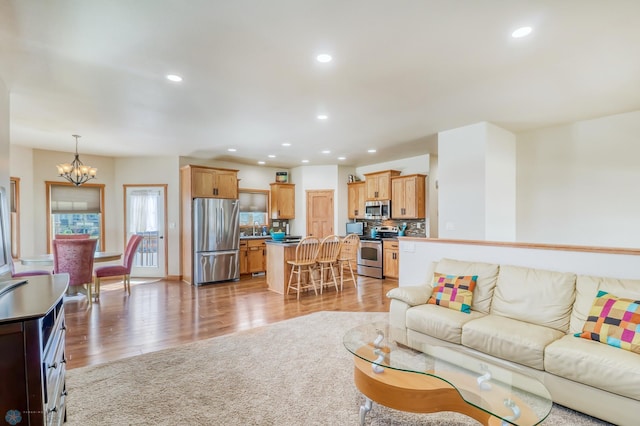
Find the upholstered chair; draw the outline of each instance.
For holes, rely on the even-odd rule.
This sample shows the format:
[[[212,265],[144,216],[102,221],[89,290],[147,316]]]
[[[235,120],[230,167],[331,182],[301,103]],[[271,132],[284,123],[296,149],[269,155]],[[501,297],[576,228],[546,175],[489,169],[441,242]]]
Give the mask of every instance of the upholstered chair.
[[[42,270],[32,270],[16,272],[15,270],[15,266],[13,260],[10,260],[11,274],[12,278],[20,278],[37,275],[50,275],[52,271]]]
[[[88,300],[91,302],[91,297],[93,278],[93,271],[94,257],[97,243],[97,239],[55,239],[52,241],[53,249],[54,268],[53,270],[54,274],[65,273],[69,273],[69,285],[71,288],[79,286],[86,286]]]
[[[91,235],[87,234],[56,234],[54,239],[89,239]]]
[[[122,276],[123,278],[124,288],[127,293],[130,294],[130,275],[135,255],[138,248],[143,239],[143,235],[132,235],[127,244],[122,265],[111,265],[98,267],[95,271],[95,295],[96,299],[99,299],[101,278],[107,277]]]

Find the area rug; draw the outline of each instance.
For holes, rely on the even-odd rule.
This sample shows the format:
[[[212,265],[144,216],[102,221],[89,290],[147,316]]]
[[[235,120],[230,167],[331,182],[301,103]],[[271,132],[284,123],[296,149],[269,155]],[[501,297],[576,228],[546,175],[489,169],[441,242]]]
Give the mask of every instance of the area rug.
[[[99,365],[67,371],[67,399],[68,425],[316,425],[357,425],[359,408],[364,399],[354,386],[352,358],[343,346],[342,337],[346,331],[356,325],[387,319],[388,313],[320,312],[266,326]],[[477,425],[477,421],[456,413],[415,414],[405,413],[374,404],[372,411],[367,415],[367,425]],[[544,425],[602,425],[606,423],[555,405]]]

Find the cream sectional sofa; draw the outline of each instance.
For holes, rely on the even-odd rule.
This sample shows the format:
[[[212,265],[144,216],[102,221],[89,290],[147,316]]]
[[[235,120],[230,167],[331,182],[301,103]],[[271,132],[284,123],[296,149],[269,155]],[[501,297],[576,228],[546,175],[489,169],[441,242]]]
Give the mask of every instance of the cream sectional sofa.
[[[478,275],[469,314],[434,304],[426,304],[432,293],[431,283],[416,287],[398,287],[389,291],[391,324],[407,332],[400,337],[406,345],[416,348],[424,347],[424,342],[439,345],[458,345],[460,349],[532,376],[544,383],[552,396],[554,402],[613,423],[623,425],[640,425],[640,354],[575,336],[581,332],[598,291],[605,291],[621,298],[640,300],[640,280],[627,280],[581,275],[515,266],[447,259],[432,263],[432,272],[448,275]]]

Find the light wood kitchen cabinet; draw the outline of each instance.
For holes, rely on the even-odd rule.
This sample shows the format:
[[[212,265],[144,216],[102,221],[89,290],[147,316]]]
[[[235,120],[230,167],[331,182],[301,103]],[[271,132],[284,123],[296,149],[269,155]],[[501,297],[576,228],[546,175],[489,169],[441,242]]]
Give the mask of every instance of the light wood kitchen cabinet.
[[[295,184],[275,183],[270,184],[271,192],[270,215],[271,219],[295,219]]]
[[[255,239],[241,239],[240,242],[239,260],[240,266],[240,274],[248,274],[262,272],[266,272],[266,238],[259,238]]]
[[[425,218],[425,199],[426,197],[425,184],[426,175],[418,174],[400,176],[391,178],[392,193],[391,202],[391,215],[393,219],[414,219]]]
[[[383,243],[383,275],[387,278],[392,278],[397,279],[399,276],[399,245],[397,241],[388,241],[384,240]]]
[[[204,167],[189,166],[191,173],[191,192],[192,198],[206,197],[213,198],[238,199],[238,187],[237,170],[208,168]]]
[[[248,244],[247,240],[240,240],[239,251],[239,267],[241,276],[248,273]]]
[[[365,174],[366,192],[366,200],[370,201],[383,200],[391,200],[391,178],[400,175],[400,172],[395,170],[387,170],[387,171]]]
[[[264,272],[266,269],[266,244],[265,239],[257,239],[253,240],[248,240],[248,244],[247,248],[248,252],[247,259],[247,272],[249,273]]]
[[[365,206],[366,184],[363,180],[358,182],[354,182],[348,183],[348,219],[363,219],[365,215]]]

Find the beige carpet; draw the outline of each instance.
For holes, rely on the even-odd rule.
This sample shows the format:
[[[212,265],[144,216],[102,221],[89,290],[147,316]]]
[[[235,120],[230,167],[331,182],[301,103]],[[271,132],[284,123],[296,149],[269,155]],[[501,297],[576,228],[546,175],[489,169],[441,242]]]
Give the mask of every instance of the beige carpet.
[[[267,326],[100,365],[70,370],[67,374],[69,425],[334,425],[358,425],[358,411],[363,399],[353,384],[352,358],[341,343],[344,332],[355,325],[387,319],[387,313],[321,312]],[[476,421],[455,413],[417,414],[404,413],[375,404],[367,418],[368,425],[478,425]],[[544,425],[601,425],[605,423],[555,405]]]

